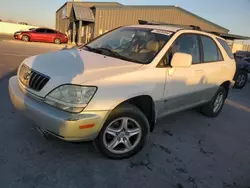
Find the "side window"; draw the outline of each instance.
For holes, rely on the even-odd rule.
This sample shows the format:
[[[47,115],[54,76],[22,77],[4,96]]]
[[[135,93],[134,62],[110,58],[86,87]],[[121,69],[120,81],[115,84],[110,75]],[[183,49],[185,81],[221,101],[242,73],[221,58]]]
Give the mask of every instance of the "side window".
[[[221,53],[219,49],[213,39],[209,37],[205,36],[201,36],[201,40],[203,47],[203,54],[204,62],[212,62],[221,61],[223,60],[222,57]]]
[[[198,36],[194,34],[186,34],[179,36],[176,40],[172,45],[168,51],[166,55],[166,60],[162,60],[165,61],[164,64],[170,65],[171,60],[173,56],[176,52],[186,53],[192,55],[192,62],[193,64],[197,64],[201,62],[200,59],[200,47],[199,43]]]
[[[223,61],[223,59],[220,49],[218,47],[218,59],[219,61]]]
[[[46,29],[46,33],[52,34],[56,33],[54,30]]]
[[[218,41],[222,46],[228,55],[231,59],[234,59],[234,56],[231,49],[227,43],[227,42],[219,38],[216,38]]]
[[[45,29],[36,29],[36,32],[39,33],[44,33],[45,31]]]

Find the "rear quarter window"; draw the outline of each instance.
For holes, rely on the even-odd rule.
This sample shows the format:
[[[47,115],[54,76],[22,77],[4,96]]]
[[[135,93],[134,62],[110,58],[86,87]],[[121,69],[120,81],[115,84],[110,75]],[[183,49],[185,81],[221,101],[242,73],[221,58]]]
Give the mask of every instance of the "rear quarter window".
[[[227,43],[227,42],[219,38],[216,38],[218,41],[222,46],[228,55],[231,59],[234,59],[234,56],[231,49]]]

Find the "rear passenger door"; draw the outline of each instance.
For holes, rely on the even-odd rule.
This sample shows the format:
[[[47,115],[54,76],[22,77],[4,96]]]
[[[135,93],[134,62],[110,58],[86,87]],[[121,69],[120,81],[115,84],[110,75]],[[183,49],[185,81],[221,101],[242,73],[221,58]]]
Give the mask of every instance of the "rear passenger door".
[[[204,78],[205,74],[203,65],[201,63],[201,51],[199,39],[198,35],[194,34],[181,34],[173,43],[168,51],[166,55],[166,64],[169,64],[169,67],[167,69],[167,76],[166,85],[164,93],[164,110],[163,115],[169,114],[175,112],[189,108],[199,104],[203,103],[205,86],[205,82]],[[177,52],[186,53],[192,55],[192,65],[187,68],[180,68],[182,67],[175,68],[171,67],[171,60],[173,56]]]
[[[215,41],[211,37],[203,35],[200,35],[200,39],[202,48],[202,65],[205,75],[205,82],[206,92],[204,92],[204,100],[211,100],[211,99],[214,95],[218,89],[221,84],[225,81],[225,75],[224,71],[226,70],[226,66],[224,61],[223,60],[222,54]]]

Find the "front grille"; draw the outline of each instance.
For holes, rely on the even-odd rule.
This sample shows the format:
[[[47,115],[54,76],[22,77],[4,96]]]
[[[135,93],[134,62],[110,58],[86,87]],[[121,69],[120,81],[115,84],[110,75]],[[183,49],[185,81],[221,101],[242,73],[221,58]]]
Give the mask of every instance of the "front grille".
[[[38,72],[32,69],[25,65],[22,65],[21,69],[20,67],[19,77],[20,81],[27,87],[36,91],[40,91],[46,84],[49,80],[50,79],[49,77]]]

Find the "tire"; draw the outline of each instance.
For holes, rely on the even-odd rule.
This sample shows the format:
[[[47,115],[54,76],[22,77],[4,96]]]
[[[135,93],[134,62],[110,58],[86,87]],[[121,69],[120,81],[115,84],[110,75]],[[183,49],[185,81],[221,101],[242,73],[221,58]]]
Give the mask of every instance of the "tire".
[[[201,111],[205,116],[210,117],[217,117],[220,113],[224,105],[225,100],[227,95],[226,89],[222,86],[220,86],[218,90],[211,100],[211,101],[204,105],[201,109]],[[218,106],[215,104],[216,102],[218,105]],[[218,108],[215,107],[217,106]]]
[[[61,44],[61,40],[57,38],[55,40],[54,38],[54,43],[57,44]]]
[[[240,89],[244,88],[247,83],[248,79],[248,73],[246,71],[242,70],[241,70],[237,72],[236,73],[236,74],[234,78],[235,83],[234,88],[239,89]]]
[[[144,114],[134,105],[127,104],[116,108],[111,113],[104,124],[98,136],[94,141],[95,149],[101,154],[109,158],[116,159],[121,159],[130,157],[138,153],[144,146],[147,142],[149,138],[149,132],[150,130],[148,121]],[[127,130],[123,128],[123,122],[128,122]],[[109,148],[112,144],[113,143],[114,148]],[[136,128],[131,129],[131,126],[135,126]],[[112,129],[111,133],[113,134],[107,133]],[[136,134],[136,130],[141,133]],[[127,146],[132,146],[129,150]],[[134,133],[136,135],[131,135]]]
[[[22,41],[28,42],[29,40],[30,42],[30,37],[26,35],[23,35],[22,37]]]

